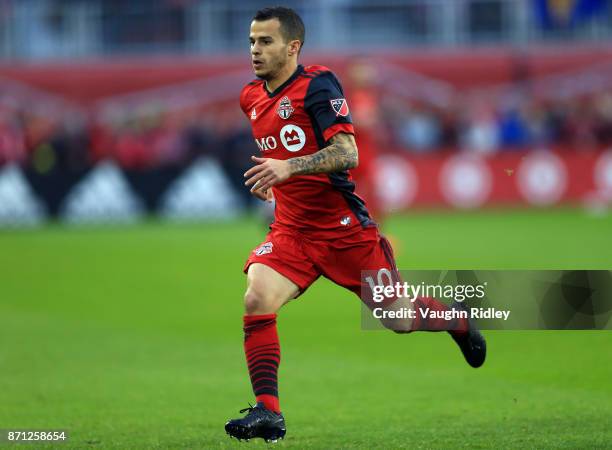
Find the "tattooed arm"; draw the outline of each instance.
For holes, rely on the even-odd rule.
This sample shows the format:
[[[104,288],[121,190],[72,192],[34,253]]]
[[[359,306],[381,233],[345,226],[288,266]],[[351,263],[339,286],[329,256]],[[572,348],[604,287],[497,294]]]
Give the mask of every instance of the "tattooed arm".
[[[291,175],[298,175],[320,173],[327,173],[341,171],[357,167],[358,163],[358,152],[353,134],[343,133],[339,133],[330,138],[330,145],[313,154],[300,157],[292,158],[288,160],[291,171]]]
[[[284,181],[292,176],[309,174],[337,172],[357,167],[358,163],[358,151],[353,134],[339,133],[330,138],[330,145],[313,154],[284,160],[265,158],[251,157],[257,165],[248,170],[244,175],[247,180],[244,185],[252,186],[251,192],[261,199],[270,187]]]

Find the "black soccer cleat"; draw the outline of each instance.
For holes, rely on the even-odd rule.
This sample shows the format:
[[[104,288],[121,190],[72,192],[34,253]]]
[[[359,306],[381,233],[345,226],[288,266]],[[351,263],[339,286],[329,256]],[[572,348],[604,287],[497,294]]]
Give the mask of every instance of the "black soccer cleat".
[[[470,318],[468,318],[468,331],[459,335],[455,333],[450,334],[459,347],[464,357],[469,365],[474,368],[482,366],[486,358],[486,341],[476,326],[475,322]],[[467,311],[462,302],[455,301],[450,308]]]
[[[238,419],[232,419],[227,422],[225,426],[226,433],[231,437],[237,438],[239,440],[243,439],[248,440],[254,438],[261,438],[268,442],[277,442],[278,439],[283,439],[286,433],[286,428],[284,418],[282,414],[276,413],[265,408],[262,403],[257,403],[256,407],[250,406],[247,408],[240,410],[240,413],[248,412],[245,417]]]

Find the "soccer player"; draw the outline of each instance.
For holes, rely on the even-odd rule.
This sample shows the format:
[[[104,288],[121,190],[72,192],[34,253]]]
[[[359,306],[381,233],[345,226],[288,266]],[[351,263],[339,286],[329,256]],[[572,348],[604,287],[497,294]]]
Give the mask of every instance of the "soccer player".
[[[304,43],[304,24],[292,9],[277,7],[258,10],[250,26],[250,43],[252,66],[257,79],[245,86],[240,95],[240,106],[251,124],[254,137],[262,156],[252,158],[255,165],[244,174],[252,195],[264,200],[276,199],[275,219],[266,238],[250,255],[244,267],[247,278],[244,323],[244,351],[257,406],[240,410],[248,413],[244,417],[228,421],[224,428],[230,436],[240,439],[261,438],[271,442],[284,437],[286,428],[279,404],[277,376],[280,359],[280,347],[276,324],[277,312],[282,306],[303,293],[321,274],[360,296],[362,270],[384,270],[397,274],[391,246],[379,232],[363,201],[357,194],[349,170],[358,166],[358,155],[350,112],[339,81],[328,68],[319,65],[304,67],[298,64],[298,56]],[[406,327],[393,329],[399,332],[448,330],[471,366],[478,367],[484,362],[486,346],[483,337],[467,319],[457,320],[452,330],[446,320],[417,318]],[[413,306],[437,311],[447,311],[449,307],[431,298],[418,298]]]

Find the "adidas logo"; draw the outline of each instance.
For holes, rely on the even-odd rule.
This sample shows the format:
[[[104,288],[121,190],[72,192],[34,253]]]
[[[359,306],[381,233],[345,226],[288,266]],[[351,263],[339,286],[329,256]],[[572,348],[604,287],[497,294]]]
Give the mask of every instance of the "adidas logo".
[[[252,110],[252,111],[250,116],[251,120],[255,120],[257,116],[257,115],[255,107]]]
[[[160,212],[166,218],[176,220],[217,219],[227,219],[237,216],[242,206],[241,202],[229,179],[217,161],[213,159],[201,158],[193,164],[169,186],[162,198],[160,204]]]
[[[122,171],[113,162],[101,162],[77,184],[73,187],[64,200],[61,211],[64,220],[70,223],[126,223],[133,222],[139,218],[144,211],[144,206],[141,200],[132,190]]]
[[[46,209],[44,204],[40,201],[31,188],[18,166],[12,164],[0,169],[0,229],[6,226],[36,225],[42,222],[46,215]]]

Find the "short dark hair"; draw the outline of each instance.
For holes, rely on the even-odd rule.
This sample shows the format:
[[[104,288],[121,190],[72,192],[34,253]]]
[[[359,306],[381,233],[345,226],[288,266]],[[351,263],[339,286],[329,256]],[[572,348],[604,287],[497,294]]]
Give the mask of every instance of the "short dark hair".
[[[258,21],[263,21],[270,20],[275,18],[279,20],[281,33],[286,42],[293,40],[300,40],[300,50],[303,45],[305,40],[305,29],[304,24],[301,18],[293,9],[280,6],[276,7],[270,7],[262,9],[256,12],[253,20]]]

